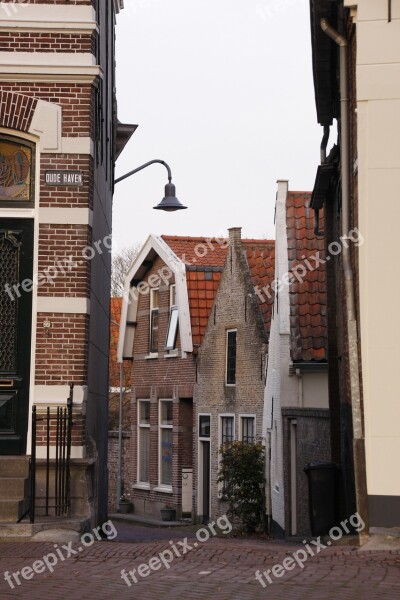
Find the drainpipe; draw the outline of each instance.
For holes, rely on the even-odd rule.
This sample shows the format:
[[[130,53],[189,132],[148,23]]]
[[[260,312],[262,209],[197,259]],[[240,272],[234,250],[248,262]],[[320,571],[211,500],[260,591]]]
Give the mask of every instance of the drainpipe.
[[[330,128],[327,124],[324,127],[324,132],[320,148],[320,161],[322,166],[326,161],[326,150],[329,139],[330,133]],[[320,209],[315,207],[314,211],[315,221],[314,232],[316,236],[323,236],[324,234],[319,231],[320,217]]]
[[[359,372],[358,336],[355,306],[354,276],[351,261],[350,246],[344,242],[342,253],[346,303],[349,350],[350,382],[353,435],[353,446],[355,481],[356,503],[357,510],[363,518],[367,516],[367,494],[365,466],[365,450]],[[348,65],[348,46],[347,39],[333,28],[330,25],[327,19],[321,19],[320,24],[323,31],[339,46],[340,54],[341,141],[342,206],[342,235],[344,240],[349,240],[348,236],[350,229],[350,141],[349,116]]]

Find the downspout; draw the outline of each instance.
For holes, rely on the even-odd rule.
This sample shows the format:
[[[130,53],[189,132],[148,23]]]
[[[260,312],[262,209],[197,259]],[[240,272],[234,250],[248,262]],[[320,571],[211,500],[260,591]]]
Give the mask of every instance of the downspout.
[[[325,164],[326,160],[326,150],[329,139],[330,133],[330,128],[327,124],[324,127],[324,132],[320,148],[320,159],[321,165]],[[320,209],[315,207],[314,211],[315,221],[314,232],[316,236],[320,236],[324,234],[319,231],[320,217]]]
[[[365,450],[360,388],[359,367],[358,337],[355,304],[354,277],[351,261],[350,246],[344,242],[342,251],[347,317],[349,352],[350,382],[353,435],[353,446],[355,481],[356,507],[363,519],[367,514],[367,494],[365,464]],[[328,19],[321,19],[320,24],[323,31],[339,46],[340,54],[340,87],[341,117],[341,164],[342,186],[342,235],[344,240],[349,240],[348,236],[350,229],[350,140],[349,115],[348,64],[348,43],[346,38],[329,25]]]

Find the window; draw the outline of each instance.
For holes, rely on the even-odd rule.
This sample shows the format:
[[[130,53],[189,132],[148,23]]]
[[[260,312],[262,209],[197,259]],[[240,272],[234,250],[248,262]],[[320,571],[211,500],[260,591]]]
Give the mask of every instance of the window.
[[[34,201],[34,145],[27,142],[23,142],[14,137],[2,136],[0,139],[0,206],[11,207],[33,207]]]
[[[199,418],[199,437],[210,438],[210,425],[211,419],[210,415],[200,415]]]
[[[172,485],[172,467],[173,445],[172,441],[173,425],[173,400],[160,400],[159,407],[159,485],[171,487]]]
[[[174,284],[170,286],[170,310],[169,323],[166,342],[165,347],[166,350],[172,350],[175,348],[177,335],[178,325],[178,309],[176,295],[176,285]]]
[[[151,289],[150,292],[150,340],[149,349],[150,353],[158,353],[158,337],[159,315],[159,289]]]
[[[235,437],[234,428],[234,416],[221,416],[221,444],[229,443],[234,441]]]
[[[255,442],[255,416],[251,415],[240,416],[240,437],[241,441],[246,442],[244,443],[250,444]]]
[[[143,483],[149,483],[150,444],[150,400],[139,400],[138,403],[138,482]]]
[[[235,419],[234,415],[220,415],[220,430],[219,434],[220,440],[220,447],[225,444],[233,442],[235,439]],[[221,500],[224,497],[227,480],[218,482],[218,496]],[[218,470],[220,473],[221,467],[222,453],[219,451],[218,460]]]
[[[228,330],[226,340],[226,385],[236,385],[236,360],[237,330]]]

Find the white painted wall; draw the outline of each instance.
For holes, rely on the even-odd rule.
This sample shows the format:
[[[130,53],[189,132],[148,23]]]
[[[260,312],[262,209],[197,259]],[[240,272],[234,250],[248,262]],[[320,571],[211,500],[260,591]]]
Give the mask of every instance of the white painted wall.
[[[392,463],[383,458],[400,456],[400,379],[397,372],[400,359],[400,323],[398,316],[400,301],[400,284],[398,258],[400,213],[400,0],[392,0],[392,23],[387,22],[387,3],[374,0],[358,0],[357,4],[357,83],[359,207],[359,228],[366,242],[360,247],[360,280],[361,348],[363,377],[368,495],[400,496],[400,478],[393,476]]]

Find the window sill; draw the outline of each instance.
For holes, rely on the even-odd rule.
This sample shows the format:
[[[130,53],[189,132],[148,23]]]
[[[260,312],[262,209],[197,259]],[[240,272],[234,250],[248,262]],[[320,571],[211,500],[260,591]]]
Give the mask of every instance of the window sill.
[[[228,384],[226,383],[224,384],[226,388],[235,388],[236,386],[236,384]]]
[[[164,358],[174,358],[179,357],[179,352],[175,350],[171,351],[166,351],[165,355],[164,353]]]
[[[157,486],[153,488],[153,491],[158,492],[170,494],[173,494],[173,490],[172,487],[168,486]]]
[[[146,361],[147,360],[152,359],[157,359],[158,357],[158,353],[151,353],[149,354],[144,357]]]
[[[133,488],[133,489],[148,490],[149,492],[150,488],[150,484],[144,483],[137,483],[132,486]]]

